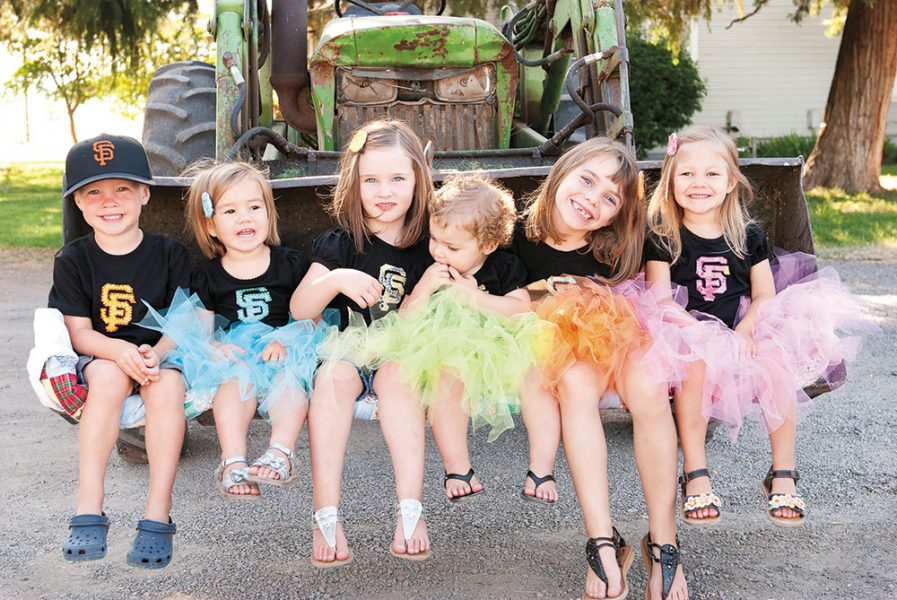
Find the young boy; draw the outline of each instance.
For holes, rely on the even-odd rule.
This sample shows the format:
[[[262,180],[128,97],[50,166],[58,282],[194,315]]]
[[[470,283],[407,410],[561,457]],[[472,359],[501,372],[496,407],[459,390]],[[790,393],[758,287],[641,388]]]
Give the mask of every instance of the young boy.
[[[72,197],[93,232],[64,246],[55,256],[53,282],[48,305],[61,311],[75,351],[79,356],[78,375],[88,387],[88,396],[80,418],[79,453],[80,482],[75,515],[69,521],[70,534],[62,550],[66,560],[90,560],[105,557],[109,520],[103,512],[105,471],[118,435],[123,400],[137,389],[147,406],[145,430],[150,479],[144,519],[137,523],[137,534],[126,561],[131,565],[146,568],[163,568],[171,561],[174,524],[169,517],[174,480],[185,429],[184,408],[185,385],[180,372],[167,366],[164,359],[172,344],[158,333],[136,325],[148,312],[142,300],[157,308],[168,306],[177,287],[189,288],[189,259],[186,249],[177,242],[139,229],[140,209],[148,202],[153,181],[145,150],[134,138],[104,135],[73,145],[66,159],[63,197]]]

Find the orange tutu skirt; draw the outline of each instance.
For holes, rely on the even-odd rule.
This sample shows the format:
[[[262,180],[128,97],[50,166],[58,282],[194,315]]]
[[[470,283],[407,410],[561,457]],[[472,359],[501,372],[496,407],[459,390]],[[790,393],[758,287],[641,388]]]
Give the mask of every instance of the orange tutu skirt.
[[[586,362],[599,372],[607,376],[609,388],[614,389],[616,380],[629,354],[645,347],[650,341],[649,335],[640,325],[633,303],[626,296],[614,292],[613,288],[577,278],[579,285],[565,285],[536,302],[535,311],[542,319],[557,325],[552,347],[543,363],[543,372],[548,388],[554,388],[568,368],[576,362]]]

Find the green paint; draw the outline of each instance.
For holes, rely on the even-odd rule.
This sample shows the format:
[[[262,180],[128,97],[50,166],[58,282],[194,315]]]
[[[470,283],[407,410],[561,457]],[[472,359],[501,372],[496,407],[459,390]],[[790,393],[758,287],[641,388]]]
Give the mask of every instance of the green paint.
[[[244,59],[244,43],[242,31],[243,3],[220,1],[217,4],[217,29],[216,46],[217,50],[216,69],[216,158],[220,159],[224,157],[235,141],[230,124],[230,114],[237,99],[238,89],[223,61],[223,57],[226,52],[232,52],[238,68],[245,74]]]

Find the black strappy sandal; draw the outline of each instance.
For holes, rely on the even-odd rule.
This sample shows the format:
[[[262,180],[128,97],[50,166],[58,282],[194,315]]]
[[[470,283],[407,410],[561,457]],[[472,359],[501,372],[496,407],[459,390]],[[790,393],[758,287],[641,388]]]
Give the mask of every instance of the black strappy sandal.
[[[443,484],[444,484],[444,488],[449,480],[458,480],[467,484],[471,491],[469,493],[449,498],[450,497],[446,496],[449,501],[454,503],[468,499],[485,491],[485,488],[478,491],[473,491],[473,487],[471,483],[472,479],[476,474],[472,468],[465,474],[451,473],[445,472]]]
[[[649,533],[641,539],[641,548],[649,582],[652,574],[654,563],[658,563],[662,572],[662,600],[665,600],[669,595],[680,560],[679,541],[677,536],[676,541],[676,546],[669,544],[658,545],[652,541]],[[659,551],[659,556],[655,556],[654,551]],[[646,590],[646,599],[648,594]]]
[[[614,547],[616,555],[616,560],[621,572],[621,581],[622,587],[619,595],[612,597],[608,596],[605,600],[623,600],[628,596],[629,590],[627,575],[634,559],[634,549],[628,545],[614,526],[612,537],[600,537],[590,538],[586,544],[586,556],[589,566],[599,579],[607,586],[608,579],[599,555],[599,550],[604,547]],[[588,600],[588,596],[583,593],[582,600]]]
[[[713,491],[695,495],[686,495],[687,484],[694,479],[705,477],[710,478],[710,472],[706,467],[682,474],[678,480],[681,491],[682,504],[680,508],[680,515],[683,523],[691,526],[702,527],[708,527],[718,524],[721,519],[721,500]],[[693,518],[689,515],[706,508],[714,508],[718,512],[715,516],[700,518]]]
[[[792,478],[796,486],[800,478],[798,470],[774,470],[771,466],[766,476],[761,482],[761,488],[767,501],[767,515],[772,522],[783,527],[800,527],[806,519],[806,504],[800,495],[796,494],[772,493],[772,480],[776,478]],[[799,517],[783,517],[773,514],[774,510],[788,508],[797,513]]]
[[[541,477],[538,476],[532,471],[528,469],[526,477],[532,480],[535,484],[534,491],[534,495],[530,495],[526,494],[525,490],[521,491],[521,497],[526,500],[547,505],[554,505],[557,501],[551,501],[542,499],[535,496],[535,494],[541,485],[549,481],[554,482],[556,481],[553,474],[549,473],[548,475]]]

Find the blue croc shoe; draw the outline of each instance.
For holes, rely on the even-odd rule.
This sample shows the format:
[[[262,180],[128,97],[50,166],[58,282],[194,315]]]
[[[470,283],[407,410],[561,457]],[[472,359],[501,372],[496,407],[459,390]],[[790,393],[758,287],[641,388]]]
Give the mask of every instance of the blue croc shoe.
[[[107,549],[107,536],[109,524],[109,520],[105,515],[84,514],[73,516],[69,521],[69,536],[63,547],[63,555],[65,560],[76,561],[95,560],[105,557]]]
[[[172,537],[176,530],[175,524],[169,520],[169,524],[153,520],[144,519],[137,522],[137,528],[138,532],[127,556],[127,563],[135,567],[151,569],[163,568],[169,564],[173,555]]]

